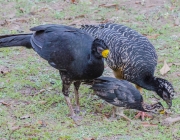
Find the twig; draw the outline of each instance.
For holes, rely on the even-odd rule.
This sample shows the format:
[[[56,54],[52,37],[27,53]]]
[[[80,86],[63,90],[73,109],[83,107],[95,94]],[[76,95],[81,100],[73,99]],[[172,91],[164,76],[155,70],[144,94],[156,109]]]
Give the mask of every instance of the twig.
[[[176,122],[180,121],[180,116],[179,116],[175,118],[168,117],[170,118],[166,118],[166,119],[162,121],[162,125],[164,125],[168,126]]]
[[[8,106],[12,105],[3,101],[0,101],[1,104]]]
[[[31,94],[31,96],[37,96],[35,95],[41,94],[47,90],[45,89],[41,89],[40,91],[35,93],[36,94]]]

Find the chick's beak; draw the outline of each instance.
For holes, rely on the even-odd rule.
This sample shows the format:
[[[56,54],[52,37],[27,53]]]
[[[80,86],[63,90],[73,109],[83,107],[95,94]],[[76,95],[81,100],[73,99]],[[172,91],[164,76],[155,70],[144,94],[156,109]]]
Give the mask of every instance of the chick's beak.
[[[163,114],[165,113],[165,110],[162,110],[158,113]]]
[[[167,100],[166,103],[167,103],[169,108],[171,108],[172,104],[172,100]]]
[[[109,53],[109,50],[107,49],[105,50],[103,50],[102,53],[102,57],[107,58]]]

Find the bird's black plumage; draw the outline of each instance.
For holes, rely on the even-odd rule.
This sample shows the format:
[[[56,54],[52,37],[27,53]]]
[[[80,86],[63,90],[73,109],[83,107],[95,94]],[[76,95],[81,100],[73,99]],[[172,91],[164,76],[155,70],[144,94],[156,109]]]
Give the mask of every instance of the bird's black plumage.
[[[110,77],[99,77],[88,83],[87,81],[87,83],[92,85],[91,89],[93,89],[94,93],[102,99],[111,104],[120,107],[124,107],[130,109],[136,109],[141,111],[148,112],[159,113],[164,110],[164,109],[161,103],[157,103],[151,106],[143,103],[143,98],[139,91],[135,88],[132,84],[125,80],[120,80]]]
[[[91,35],[94,37],[104,40],[105,42],[108,46],[110,50],[110,53],[106,61],[109,67],[113,70],[115,77],[120,79],[124,79],[136,84],[137,86],[150,90],[154,91],[171,106],[172,104],[172,100],[175,94],[175,92],[173,86],[167,80],[160,78],[154,76],[154,72],[157,64],[157,55],[154,47],[147,38],[134,30],[126,26],[117,24],[107,23],[106,24],[94,25],[85,25],[81,27],[81,29],[86,31]]]
[[[35,32],[32,34],[24,34],[10,35],[0,36],[0,48],[4,47],[19,46],[24,46],[28,48],[32,47],[36,53],[44,59],[48,61],[51,66],[59,70],[61,77],[63,85],[62,91],[65,96],[68,105],[71,111],[71,116],[75,115],[74,113],[68,97],[69,95],[69,86],[74,82],[75,89],[75,93],[77,101],[79,107],[78,90],[82,80],[86,79],[93,79],[98,77],[102,75],[104,68],[104,63],[102,57],[102,51],[107,49],[107,47],[103,41],[99,39],[95,39],[86,33],[86,32],[79,29],[67,26],[61,25],[55,25],[41,25],[30,29]]]

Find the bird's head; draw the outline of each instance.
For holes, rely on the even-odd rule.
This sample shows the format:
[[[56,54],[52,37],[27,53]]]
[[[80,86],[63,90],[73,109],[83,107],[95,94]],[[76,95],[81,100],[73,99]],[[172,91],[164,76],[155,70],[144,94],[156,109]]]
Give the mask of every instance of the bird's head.
[[[107,58],[109,53],[109,50],[107,46],[103,40],[99,39],[95,39],[93,42],[92,47],[92,52],[95,56],[95,57],[100,58],[104,57],[102,58]]]
[[[144,111],[151,112],[157,114],[164,114],[165,113],[163,105],[159,102],[151,105],[150,105],[143,103],[142,102],[142,106],[144,110]]]
[[[173,87],[172,84],[167,81],[167,80],[159,78],[156,78],[157,82],[158,80],[158,85],[156,91],[159,96],[168,104],[169,108],[172,106],[172,99],[174,98],[175,92]]]

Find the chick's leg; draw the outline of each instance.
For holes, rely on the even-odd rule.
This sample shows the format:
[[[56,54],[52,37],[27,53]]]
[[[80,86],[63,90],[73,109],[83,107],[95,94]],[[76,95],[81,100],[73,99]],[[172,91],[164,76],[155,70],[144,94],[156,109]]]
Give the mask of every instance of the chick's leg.
[[[128,118],[124,113],[124,112],[123,108],[113,106],[113,115],[114,117],[117,116],[123,117],[125,120],[131,122],[131,119]]]
[[[113,107],[113,116],[117,115],[118,116],[122,117],[126,120],[131,122],[131,121],[126,115],[125,116],[123,112],[124,110],[125,109],[118,107]],[[119,68],[118,70],[114,71],[113,70],[114,76],[118,79],[123,79],[123,67]]]
[[[136,120],[137,118],[141,118],[141,120],[144,120],[146,118],[144,117],[151,118],[153,117],[147,113],[140,111],[139,111],[137,115],[135,116]],[[139,91],[141,94],[143,90],[140,86],[136,85],[136,87]]]

